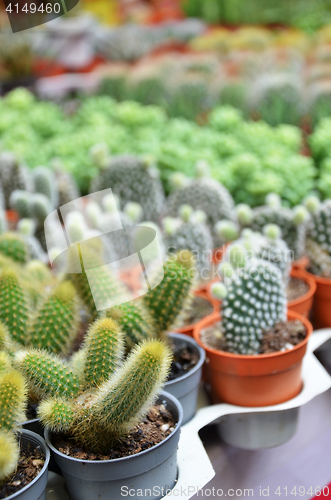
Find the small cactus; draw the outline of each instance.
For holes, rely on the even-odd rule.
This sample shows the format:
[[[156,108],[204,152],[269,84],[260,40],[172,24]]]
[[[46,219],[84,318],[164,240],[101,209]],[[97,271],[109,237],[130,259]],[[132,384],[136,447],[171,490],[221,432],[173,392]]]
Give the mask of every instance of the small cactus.
[[[53,207],[57,207],[59,199],[55,176],[52,171],[48,168],[40,166],[34,169],[33,172],[33,177],[35,192],[40,193],[44,195],[48,198],[50,202]]]
[[[331,213],[331,200],[327,200],[320,202],[316,197],[311,197],[305,200],[305,205],[311,213],[311,217],[308,226],[306,245],[306,251],[310,261],[310,266],[311,270],[314,274],[323,276],[329,278],[331,277],[331,231],[330,227]]]
[[[27,263],[30,259],[30,255],[28,247],[22,236],[16,233],[12,232],[7,232],[0,235],[0,254],[8,257],[18,263],[23,264]]]

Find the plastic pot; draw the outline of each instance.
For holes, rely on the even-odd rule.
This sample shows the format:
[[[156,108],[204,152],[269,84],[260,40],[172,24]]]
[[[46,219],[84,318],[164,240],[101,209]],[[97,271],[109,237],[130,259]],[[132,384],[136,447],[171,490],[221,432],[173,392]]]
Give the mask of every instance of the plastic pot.
[[[311,310],[313,306],[314,295],[316,291],[316,282],[311,278],[302,269],[298,269],[293,268],[290,275],[292,277],[300,279],[309,285],[309,290],[303,295],[294,300],[288,301],[288,309],[292,311],[296,312],[306,317],[308,317]]]
[[[179,400],[180,403],[183,409],[183,419],[182,423],[183,425],[193,418],[196,412],[198,396],[199,386],[202,374],[202,369],[205,359],[205,353],[204,349],[200,347],[194,339],[187,336],[187,335],[176,333],[170,333],[168,336],[174,344],[184,342],[194,348],[199,355],[199,360],[195,367],[184,375],[181,376],[173,380],[166,382],[165,386],[165,390]]]
[[[292,262],[292,268],[295,269],[299,269],[306,270],[309,264],[309,258],[306,256],[302,256],[302,257]]]
[[[130,489],[134,494],[128,497],[135,500],[139,500],[139,489],[149,489],[157,494],[153,495],[156,500],[162,498],[162,489],[172,489],[176,481],[177,473],[177,447],[179,439],[183,413],[180,403],[172,396],[163,391],[158,399],[159,403],[164,401],[167,408],[173,415],[178,422],[175,429],[165,440],[151,448],[134,455],[117,459],[104,461],[92,461],[77,459],[63,454],[52,445],[50,434],[46,427],[45,432],[45,439],[62,471],[71,500],[122,500],[126,489]]]
[[[38,476],[26,486],[20,490],[6,498],[6,500],[46,500],[46,494],[45,490],[47,485],[48,473],[48,465],[50,458],[50,452],[43,438],[37,434],[25,429],[24,428],[20,434],[20,439],[23,444],[27,446],[32,444],[35,447],[40,447],[45,455],[45,462],[43,467]]]
[[[303,271],[304,275],[308,278],[315,281],[316,285],[316,290],[314,298],[313,309],[313,319],[314,325],[316,329],[328,327],[331,327],[331,279],[318,276],[308,272],[309,271]]]
[[[302,388],[301,370],[303,357],[306,351],[308,341],[313,331],[311,323],[304,316],[292,311],[288,311],[288,320],[298,319],[304,324],[307,330],[307,335],[305,339],[291,350],[261,355],[246,355],[234,354],[216,350],[203,344],[200,337],[201,330],[221,320],[220,315],[214,314],[199,325],[194,331],[194,338],[206,351],[208,376],[211,386],[212,396],[216,402],[221,401],[239,406],[254,407],[275,405],[290,400],[299,394]]]

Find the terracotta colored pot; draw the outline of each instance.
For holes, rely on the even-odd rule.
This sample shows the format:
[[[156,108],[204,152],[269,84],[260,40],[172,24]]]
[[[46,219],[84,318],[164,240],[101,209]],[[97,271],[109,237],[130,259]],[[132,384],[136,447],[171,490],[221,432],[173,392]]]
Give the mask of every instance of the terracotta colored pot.
[[[15,210],[9,209],[11,210],[6,210],[6,217],[8,224],[8,226],[9,230],[13,230],[16,229],[17,224],[19,220],[19,214]]]
[[[292,268],[297,269],[307,269],[307,268],[309,264],[309,258],[306,256],[304,256],[299,259],[292,262]]]
[[[313,331],[312,325],[306,318],[292,311],[288,311],[288,320],[298,319],[307,327],[307,336],[302,342],[290,350],[268,354],[256,355],[242,355],[229,353],[210,348],[203,344],[200,338],[200,333],[202,329],[212,325],[220,320],[220,315],[216,313],[202,321],[194,330],[193,335],[195,339],[206,351],[208,373],[214,402],[224,402],[240,406],[251,407],[268,406],[282,403],[293,398],[299,394],[302,388],[301,371],[302,360],[306,351],[307,343]]]
[[[191,337],[193,337],[193,332],[194,328],[200,324],[200,322],[204,321],[206,319],[204,318],[196,322],[179,328],[174,330],[175,332],[185,334]],[[213,307],[213,313],[217,312],[219,309],[219,302],[214,299],[212,300],[209,299],[209,295],[206,291],[202,291],[196,290],[194,293],[196,296],[204,298],[206,301],[210,302]],[[206,318],[210,316],[212,315],[207,315]]]
[[[222,261],[223,257],[223,255],[227,247],[230,243],[230,242],[222,246],[223,247],[216,248],[213,250],[212,261],[213,264],[218,264]]]
[[[138,293],[141,288],[142,268],[140,265],[138,265],[126,270],[124,270],[119,273],[119,277],[121,281],[125,283],[130,290],[134,293]]]
[[[313,306],[314,295],[316,291],[316,283],[313,279],[309,277],[307,273],[300,269],[295,269],[293,268],[290,275],[292,277],[300,279],[309,285],[309,290],[305,294],[298,298],[290,301],[288,301],[288,310],[296,312],[306,317],[308,317],[311,310]]]
[[[306,277],[315,281],[316,285],[316,290],[314,298],[313,309],[313,322],[316,329],[320,328],[331,327],[331,279],[317,276],[304,270],[302,272]]]

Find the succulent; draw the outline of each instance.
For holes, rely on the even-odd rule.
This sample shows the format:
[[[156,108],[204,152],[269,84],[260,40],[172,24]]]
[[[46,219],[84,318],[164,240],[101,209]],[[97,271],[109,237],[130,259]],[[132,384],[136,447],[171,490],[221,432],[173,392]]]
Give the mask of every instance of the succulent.
[[[185,77],[177,82],[173,82],[172,87],[169,92],[170,96],[166,108],[170,117],[183,117],[189,120],[195,120],[198,116],[211,108],[211,93],[205,78],[197,77]]]
[[[24,165],[20,164],[14,154],[7,152],[2,152],[0,155],[0,179],[5,197],[6,208],[10,208],[10,197],[13,191],[18,190],[28,191],[32,191],[33,187],[33,184],[30,172],[28,170]]]
[[[0,254],[1,254],[10,258],[16,262],[22,264],[27,263],[31,256],[30,255],[29,249],[23,237],[15,232],[4,232],[0,237]]]
[[[41,166],[34,169],[33,172],[34,189],[35,193],[40,193],[46,196],[49,200],[52,206],[57,208],[59,200],[59,196],[56,183],[56,179],[54,173],[50,169],[46,167]]]
[[[0,235],[4,233],[8,230],[8,227],[6,215],[5,211],[3,211],[0,207]]]
[[[58,194],[58,206],[61,207],[74,200],[79,198],[80,194],[78,186],[73,176],[68,172],[64,170],[64,166],[56,164],[55,160],[53,160],[52,165],[54,169],[55,177],[57,186]]]
[[[216,223],[223,219],[228,219],[236,223],[236,216],[233,199],[227,189],[215,180],[211,179],[204,175],[207,167],[200,162],[196,166],[196,176],[197,178],[184,183],[183,187],[177,189],[168,197],[166,208],[166,215],[173,217],[177,216],[180,206],[184,204],[191,205],[194,210],[202,210],[208,216],[206,221],[214,237],[214,240],[217,240],[214,230]]]
[[[287,302],[285,287],[279,269],[269,262],[259,259],[246,259],[245,247],[241,247],[241,253],[237,250],[236,256],[240,255],[240,266],[238,260],[234,262],[235,266],[231,268],[231,262],[224,270],[224,283],[215,283],[212,287],[212,292],[214,296],[222,301],[222,330],[226,340],[226,348],[229,352],[241,354],[258,354],[264,331],[274,326],[277,322],[286,320]]]
[[[122,203],[133,202],[139,203],[143,209],[143,218],[147,220],[157,220],[163,208],[164,196],[162,186],[155,169],[149,166],[148,162],[139,159],[131,156],[120,156],[111,160],[109,164],[92,183],[91,192],[97,192],[109,188],[120,197]]]
[[[305,200],[305,204],[311,215],[310,222],[309,220],[306,242],[306,253],[310,260],[310,268],[314,274],[330,278],[331,276],[331,232],[330,228],[331,212],[331,200],[327,200],[320,202],[317,198],[312,196]]]
[[[25,218],[29,217],[29,204],[31,196],[31,195],[28,191],[18,190],[14,190],[11,194],[10,198],[9,199],[9,206],[13,209],[19,214],[20,218]]]
[[[17,467],[20,454],[20,446],[15,433],[20,423],[25,420],[25,411],[27,400],[27,393],[25,381],[21,373],[16,370],[8,368],[0,371],[0,485],[14,472]]]
[[[252,212],[252,222],[247,224],[245,220],[243,226],[249,225],[254,231],[262,231],[264,226],[268,224],[275,224],[280,228],[282,237],[287,244],[295,260],[303,256],[305,251],[305,245],[306,223],[308,219],[308,214],[304,207],[298,206],[292,209],[282,206],[280,197],[277,194],[272,197],[269,196],[266,200],[266,205],[254,208]]]
[[[168,347],[157,340],[145,341],[135,348],[123,362],[121,358],[123,353],[123,334],[117,323],[108,317],[96,321],[89,329],[77,363],[77,357],[72,364],[73,368],[64,361],[59,360],[56,356],[37,350],[28,350],[18,353],[15,359],[18,366],[26,376],[32,389],[39,397],[48,396],[40,403],[38,412],[43,424],[48,426],[53,432],[63,432],[68,434],[79,444],[92,451],[106,452],[131,430],[140,421],[154,401],[168,374],[170,366],[170,355]]]

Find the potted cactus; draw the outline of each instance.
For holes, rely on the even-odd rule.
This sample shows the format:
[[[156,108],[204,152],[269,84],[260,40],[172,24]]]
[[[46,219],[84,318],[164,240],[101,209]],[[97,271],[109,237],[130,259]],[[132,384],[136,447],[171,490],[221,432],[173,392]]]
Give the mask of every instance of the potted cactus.
[[[331,209],[331,200],[328,199],[321,203],[316,197],[310,196],[305,202],[307,207],[311,214],[311,218],[309,222],[306,241],[306,252],[309,258],[309,266],[305,274],[309,278],[314,280],[317,286],[313,308],[313,320],[317,328],[322,328],[331,326],[330,304],[331,296],[331,252],[329,224]]]
[[[248,252],[243,245],[237,245],[232,248],[230,262],[225,262],[222,267],[224,282],[213,284],[213,294],[222,300],[221,311],[201,324],[194,330],[194,337],[206,350],[209,363],[207,364],[212,392],[214,399],[242,406],[268,406],[289,400],[298,394],[302,388],[301,373],[301,363],[313,328],[307,319],[296,313],[287,310],[285,287],[280,270],[273,264],[260,258],[249,258]]]
[[[15,357],[16,366],[25,374],[32,392],[42,400],[39,406],[38,413],[45,427],[45,437],[64,476],[71,498],[82,500],[97,497],[101,499],[112,497],[120,498],[122,488],[129,481],[132,488],[146,487],[173,488],[176,478],[176,453],[182,416],[180,404],[168,394],[162,393],[157,400],[157,406],[153,405],[167,377],[171,362],[171,354],[167,345],[158,340],[146,340],[134,348],[123,362],[122,358],[124,351],[124,333],[118,324],[110,318],[102,318],[94,322],[89,329],[83,346],[69,363],[44,350],[30,348],[18,352]]]
[[[19,424],[24,418],[27,399],[27,389],[25,379],[20,372],[12,368],[12,361],[9,355],[0,349],[0,496],[9,500],[13,498],[35,499],[40,500],[44,498],[47,481],[47,473],[50,454],[43,439],[32,432],[20,429]],[[28,469],[27,463],[30,469],[29,473],[24,472]]]

